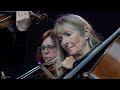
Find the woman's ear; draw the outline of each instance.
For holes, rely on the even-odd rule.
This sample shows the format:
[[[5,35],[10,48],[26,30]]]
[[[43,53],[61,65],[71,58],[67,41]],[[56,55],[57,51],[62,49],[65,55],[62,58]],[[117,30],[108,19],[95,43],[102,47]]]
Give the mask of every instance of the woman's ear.
[[[87,26],[84,27],[85,35],[85,39],[88,40],[90,36],[90,28]]]

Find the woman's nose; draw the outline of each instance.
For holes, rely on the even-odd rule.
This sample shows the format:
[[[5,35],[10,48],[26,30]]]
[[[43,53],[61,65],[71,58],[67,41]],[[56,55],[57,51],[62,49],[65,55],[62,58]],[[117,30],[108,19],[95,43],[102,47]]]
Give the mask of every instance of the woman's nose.
[[[63,41],[62,39],[63,42],[61,42],[65,45],[69,43],[69,38],[67,37],[63,37]]]
[[[45,48],[44,53],[48,53],[49,52],[48,48]]]

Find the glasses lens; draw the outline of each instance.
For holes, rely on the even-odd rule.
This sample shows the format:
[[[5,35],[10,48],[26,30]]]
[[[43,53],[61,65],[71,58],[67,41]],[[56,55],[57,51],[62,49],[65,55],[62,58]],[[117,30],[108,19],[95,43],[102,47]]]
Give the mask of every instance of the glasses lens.
[[[45,51],[45,49],[49,50],[50,51],[54,50],[55,46],[53,45],[49,45],[45,46],[43,45],[40,47],[41,51]]]

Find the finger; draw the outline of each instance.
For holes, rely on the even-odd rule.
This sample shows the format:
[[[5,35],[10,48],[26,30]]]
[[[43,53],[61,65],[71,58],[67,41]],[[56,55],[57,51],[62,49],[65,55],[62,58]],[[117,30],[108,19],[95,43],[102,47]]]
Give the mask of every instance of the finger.
[[[30,18],[30,12],[29,11],[25,11],[25,17],[26,19]]]
[[[29,12],[27,11],[20,11],[19,14],[21,16],[19,16],[21,20],[26,19],[30,18],[29,17]]]
[[[26,18],[26,11],[20,11],[20,19],[22,20]]]
[[[24,13],[23,11],[17,11],[16,14],[16,20],[19,21],[23,19]]]
[[[16,11],[16,21],[19,21],[19,11]]]

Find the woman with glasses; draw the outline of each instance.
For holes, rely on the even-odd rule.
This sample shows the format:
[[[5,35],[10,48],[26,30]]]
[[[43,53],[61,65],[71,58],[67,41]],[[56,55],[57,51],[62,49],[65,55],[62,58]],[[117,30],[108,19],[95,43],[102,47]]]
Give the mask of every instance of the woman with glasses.
[[[41,38],[42,43],[39,44],[42,44],[38,47],[39,51],[41,54],[44,61],[45,62],[46,62],[55,58],[57,54],[56,52],[57,52],[55,43],[54,42],[52,39],[51,34],[52,36],[52,30],[49,30],[44,34],[43,35]]]
[[[53,74],[54,77],[55,75],[55,78],[59,77],[61,74],[62,76],[63,70],[64,72],[63,68],[59,68],[59,65],[56,64],[57,60],[56,58],[57,54],[57,51],[55,42],[53,38],[54,38],[53,34],[53,30],[52,29],[47,31],[41,36],[41,37],[39,41],[38,42],[39,47],[38,45],[38,51],[36,55],[36,60],[37,60],[39,64],[44,64],[47,69]],[[50,77],[49,77],[43,72],[41,75],[43,78],[44,79],[50,79]]]

